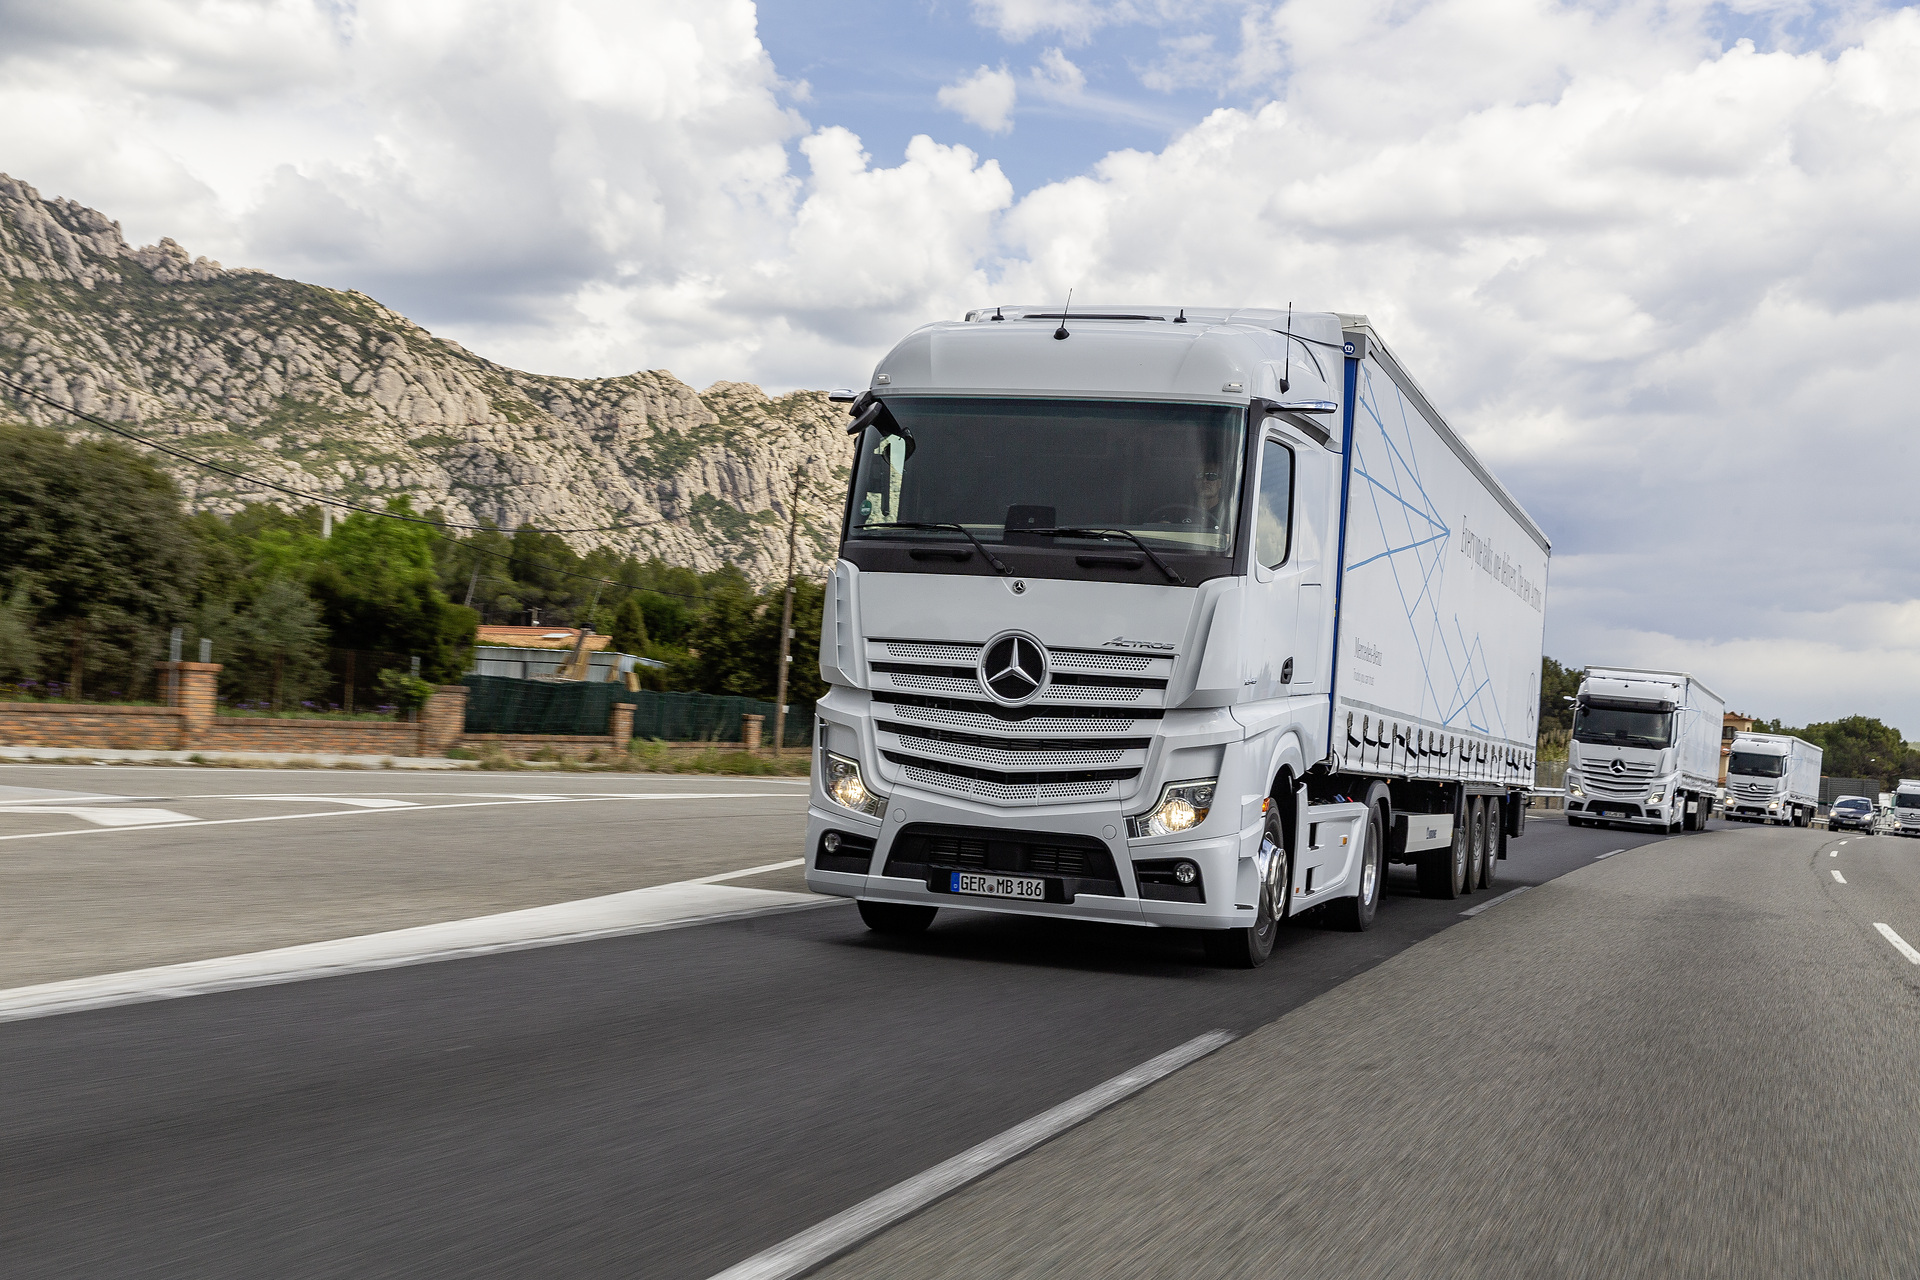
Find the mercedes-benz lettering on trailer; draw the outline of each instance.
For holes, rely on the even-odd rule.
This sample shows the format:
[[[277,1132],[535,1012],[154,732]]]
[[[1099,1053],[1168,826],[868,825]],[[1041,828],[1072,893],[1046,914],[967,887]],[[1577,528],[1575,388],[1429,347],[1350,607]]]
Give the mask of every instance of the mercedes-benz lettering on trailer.
[[[1741,732],[1732,740],[1728,762],[1725,808],[1727,818],[1807,827],[1818,810],[1823,748],[1789,735]]]
[[[1577,694],[1566,778],[1568,825],[1615,824],[1652,827],[1672,831],[1705,829],[1718,791],[1724,701],[1687,673],[1588,666]]]
[[[827,589],[820,662],[829,691],[818,705],[819,758],[809,815],[806,880],[817,891],[855,897],[872,928],[923,929],[940,907],[1203,929],[1218,961],[1260,964],[1285,915],[1326,907],[1351,928],[1371,924],[1387,861],[1417,862],[1424,890],[1446,898],[1491,885],[1532,783],[1548,540],[1444,421],[1361,316],[1169,307],[1097,307],[1071,314],[1008,306],[916,330],[886,356],[852,406],[855,455],[840,552]]]
[[[1901,779],[1893,795],[1892,810],[1894,828],[1902,836],[1920,836],[1920,780]]]

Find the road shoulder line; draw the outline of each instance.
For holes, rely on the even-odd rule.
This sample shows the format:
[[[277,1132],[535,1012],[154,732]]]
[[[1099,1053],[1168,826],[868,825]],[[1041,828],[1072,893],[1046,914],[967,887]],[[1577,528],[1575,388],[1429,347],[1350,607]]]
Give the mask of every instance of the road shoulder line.
[[[1518,887],[1459,913],[1462,917],[1472,917],[1504,901],[1519,895],[1534,886],[1528,885],[1523,885]]]
[[[789,1280],[802,1275],[854,1247],[896,1223],[1236,1039],[1233,1032],[1218,1030],[1203,1034],[876,1195],[718,1274],[712,1280]]]
[[[237,955],[0,990],[0,1023],[134,1004],[567,944],[838,904],[846,900],[809,894],[693,882],[680,882],[534,908]]]

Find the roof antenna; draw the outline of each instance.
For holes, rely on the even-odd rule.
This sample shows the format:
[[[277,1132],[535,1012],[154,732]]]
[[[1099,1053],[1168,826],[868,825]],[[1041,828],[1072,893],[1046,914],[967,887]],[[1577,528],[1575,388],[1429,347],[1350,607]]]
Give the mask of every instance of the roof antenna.
[[[1182,307],[1173,323],[1188,323],[1187,319],[1184,314],[1184,308]]]
[[[1001,306],[996,306],[995,312],[991,319],[993,321],[1004,321],[1004,317],[1001,313]]]
[[[1061,314],[1061,323],[1052,336],[1056,340],[1065,340],[1071,335],[1066,327],[1066,320],[1070,307],[1073,290],[1070,288],[1067,302]]]
[[[1283,366],[1283,375],[1279,382],[1279,389],[1282,394],[1286,394],[1290,388],[1291,325],[1291,316],[1292,304],[1289,300],[1286,333],[1286,349],[1285,362]]]

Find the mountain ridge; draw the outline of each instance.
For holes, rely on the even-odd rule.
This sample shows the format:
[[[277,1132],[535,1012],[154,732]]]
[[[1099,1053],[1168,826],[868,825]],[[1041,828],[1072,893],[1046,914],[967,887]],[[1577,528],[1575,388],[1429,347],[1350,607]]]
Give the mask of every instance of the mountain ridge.
[[[108,216],[69,199],[45,199],[28,184],[0,173],[0,369],[54,401],[263,480],[367,506],[402,496],[455,522],[569,528],[623,524],[634,528],[567,536],[578,551],[600,546],[708,571],[730,561],[761,586],[783,578],[792,476],[803,467],[809,480],[799,504],[801,573],[822,575],[833,558],[848,462],[844,411],[814,390],[771,396],[753,384],[721,381],[699,392],[662,369],[588,380],[533,374],[500,365],[430,332],[372,298],[195,257],[170,238],[135,249]],[[153,452],[191,507],[229,513],[251,500],[298,508],[304,502]],[[83,438],[107,434],[0,384],[0,411]]]

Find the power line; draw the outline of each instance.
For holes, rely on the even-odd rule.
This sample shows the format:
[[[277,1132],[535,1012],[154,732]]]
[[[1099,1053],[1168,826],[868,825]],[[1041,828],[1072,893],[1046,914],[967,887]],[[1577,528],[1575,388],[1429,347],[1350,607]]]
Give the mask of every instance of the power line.
[[[5,374],[0,374],[0,382],[61,412],[144,446],[252,485],[327,505],[381,517],[414,523],[479,531],[499,531],[495,525],[464,524],[381,510],[271,482],[209,461],[168,445],[152,440],[82,411],[69,407]],[[530,529],[537,533],[558,534],[618,531],[669,523],[665,518],[626,524],[568,529]]]

